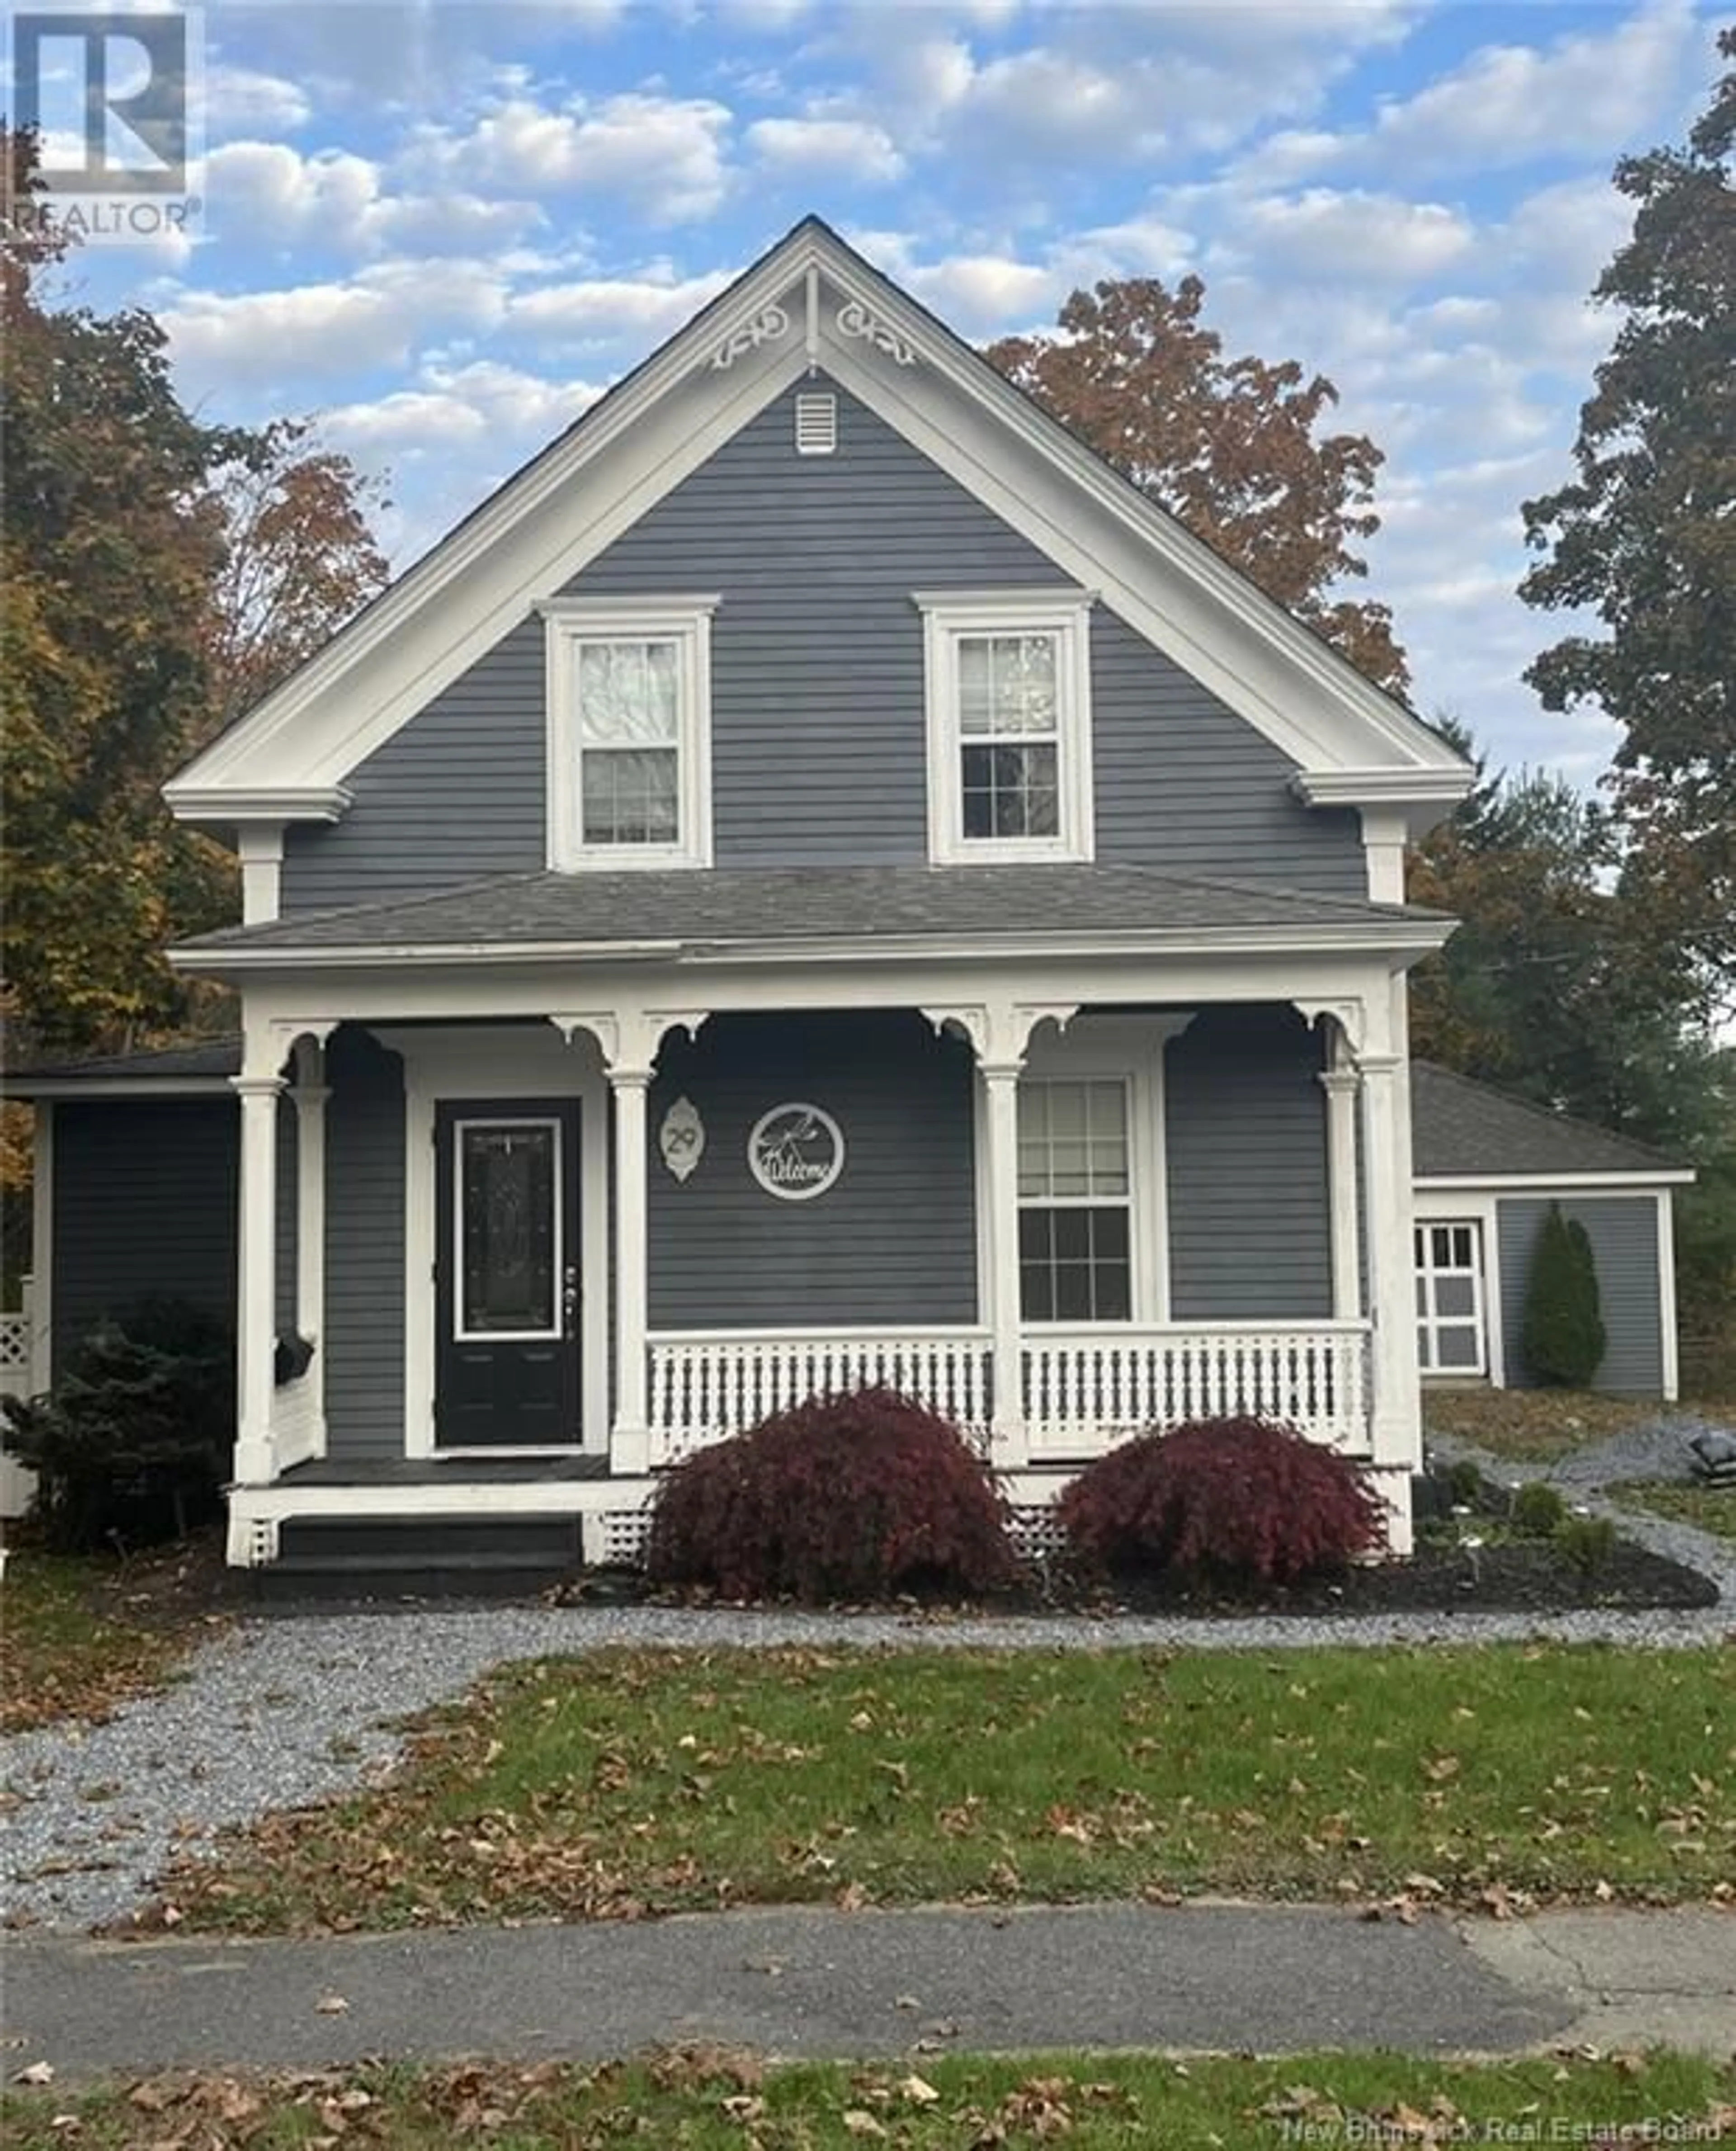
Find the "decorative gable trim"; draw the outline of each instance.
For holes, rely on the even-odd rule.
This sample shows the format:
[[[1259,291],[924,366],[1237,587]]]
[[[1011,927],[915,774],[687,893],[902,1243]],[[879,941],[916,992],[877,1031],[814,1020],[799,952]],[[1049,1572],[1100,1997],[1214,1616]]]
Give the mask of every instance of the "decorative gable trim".
[[[166,793],[185,819],[232,823],[238,798],[334,791],[353,769],[803,373],[822,367],[1014,527],[1307,771],[1430,770],[1462,794],[1472,773],[1433,733],[1129,485],[816,220],[808,220],[443,540],[311,661],[203,753]]]

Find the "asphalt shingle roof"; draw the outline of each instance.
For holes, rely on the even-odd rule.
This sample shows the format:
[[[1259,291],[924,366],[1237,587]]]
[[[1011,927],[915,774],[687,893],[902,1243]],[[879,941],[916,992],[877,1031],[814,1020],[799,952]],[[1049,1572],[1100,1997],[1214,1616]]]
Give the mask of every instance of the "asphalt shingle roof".
[[[1416,1061],[1411,1073],[1414,1172],[1418,1179],[1444,1177],[1499,1178],[1587,1172],[1633,1172],[1677,1169],[1680,1161],[1627,1137],[1523,1101],[1432,1063]]]
[[[1437,916],[1422,910],[1227,881],[1191,881],[1128,866],[1046,864],[1040,866],[821,868],[531,873],[215,933],[185,944],[190,949],[440,947],[458,944],[765,942],[791,939],[960,934],[1023,937],[1056,933],[1366,926]]]

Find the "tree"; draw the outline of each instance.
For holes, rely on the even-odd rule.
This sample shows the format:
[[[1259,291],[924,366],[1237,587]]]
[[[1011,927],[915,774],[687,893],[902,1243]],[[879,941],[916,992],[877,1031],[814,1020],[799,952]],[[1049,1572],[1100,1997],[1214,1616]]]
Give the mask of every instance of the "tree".
[[[1402,693],[1408,676],[1386,606],[1334,595],[1341,583],[1367,574],[1357,546],[1379,527],[1370,502],[1382,453],[1365,436],[1316,433],[1338,396],[1333,383],[1289,361],[1273,365],[1250,356],[1226,361],[1219,334],[1201,325],[1204,284],[1188,276],[1172,291],[1154,278],[1100,282],[1093,291],[1075,291],[1058,316],[1061,335],[1005,338],[987,349],[988,360],[1145,493],[1275,600],[1327,638],[1379,686]]]
[[[1615,185],[1637,205],[1631,235],[1600,278],[1593,296],[1625,314],[1581,418],[1573,482],[1523,507],[1528,543],[1546,554],[1520,586],[1527,602],[1547,609],[1592,608],[1606,633],[1571,633],[1540,655],[1526,676],[1551,711],[1596,704],[1622,728],[1611,782],[1628,843],[1624,878],[1652,929],[1690,947],[1707,969],[1702,984],[1712,997],[1728,991],[1736,960],[1736,191],[1731,163],[1736,137],[1736,70],[1724,74],[1684,149],[1658,149],[1617,164]],[[1736,61],[1736,28],[1718,37],[1720,55]]]
[[[240,695],[258,693],[384,578],[359,505],[363,489],[343,459],[310,448],[304,429],[279,426],[259,433],[202,424],[176,398],[161,326],[139,308],[106,316],[53,304],[53,282],[65,244],[21,225],[8,206],[39,194],[34,139],[0,130],[7,179],[0,217],[0,747],[7,839],[0,860],[8,1015],[38,1048],[71,1051],[112,1046],[185,1025],[201,992],[175,979],[161,953],[173,939],[225,922],[235,912],[234,865],[220,847],[172,822],[158,788],[232,713]]]
[[[1538,1231],[1531,1256],[1522,1320],[1521,1353],[1527,1371],[1543,1385],[1587,1389],[1607,1350],[1594,1255],[1584,1225],[1565,1217],[1558,1203],[1552,1202]]]

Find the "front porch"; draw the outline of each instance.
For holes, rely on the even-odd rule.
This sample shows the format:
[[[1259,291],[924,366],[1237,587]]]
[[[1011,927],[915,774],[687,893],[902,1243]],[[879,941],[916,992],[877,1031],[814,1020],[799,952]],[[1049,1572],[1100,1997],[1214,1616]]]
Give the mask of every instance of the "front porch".
[[[1035,1514],[1082,1462],[1146,1427],[1240,1413],[1282,1420],[1365,1464],[1390,1506],[1399,1549],[1419,1441],[1402,1055],[1389,1050],[1403,989],[1386,964],[1318,981],[1339,990],[1300,1001],[1231,968],[1141,973],[1139,998],[1109,970],[1091,1003],[894,997],[842,1010],[820,977],[731,1008],[714,982],[705,1009],[467,1015],[453,993],[374,990],[320,1020],[273,1015],[251,1021],[241,1076],[240,1430],[231,1505],[231,1559],[272,1561],[282,1523],[301,1516],[580,1516],[590,1557],[632,1551],[655,1475],[691,1451],[813,1396],[884,1383],[957,1423]],[[488,1217],[499,1202],[516,1221],[509,1259]],[[286,1380],[281,1342],[299,1337],[311,1354]]]

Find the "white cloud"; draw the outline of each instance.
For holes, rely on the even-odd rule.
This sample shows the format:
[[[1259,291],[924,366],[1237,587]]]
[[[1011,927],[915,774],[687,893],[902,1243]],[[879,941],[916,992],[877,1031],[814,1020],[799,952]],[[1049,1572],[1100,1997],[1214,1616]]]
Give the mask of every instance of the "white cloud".
[[[1389,286],[1428,281],[1469,254],[1476,242],[1473,227],[1463,215],[1437,204],[1405,200],[1394,195],[1315,188],[1298,195],[1271,195],[1243,202],[1216,251],[1218,258],[1232,261],[1253,260],[1290,281]]]
[[[533,196],[551,192],[625,205],[653,225],[688,221],[708,216],[721,205],[728,185],[727,140],[733,118],[727,107],[707,99],[676,99],[636,92],[552,110],[524,96],[511,98],[483,116],[467,136],[432,134],[423,138],[417,161],[433,158],[445,178],[478,190],[493,185]]]
[[[252,68],[214,61],[206,67],[204,78],[205,122],[210,133],[292,131],[307,124],[313,110],[306,90],[292,81]]]
[[[730,273],[721,270],[686,280],[653,277],[581,279],[516,294],[508,302],[505,319],[508,330],[526,334],[540,344],[599,347],[630,345],[636,352],[675,332],[730,281]]]
[[[1416,172],[1480,171],[1577,153],[1607,156],[1611,148],[1673,118],[1687,65],[1705,52],[1708,25],[1687,0],[1663,0],[1616,23],[1612,30],[1565,34],[1543,49],[1526,44],[1485,45],[1459,68],[1411,96],[1383,106],[1372,137],[1376,149]]]
[[[473,334],[499,325],[505,301],[499,273],[492,265],[449,261],[432,276],[421,262],[406,261],[372,266],[347,281],[239,294],[186,291],[159,310],[183,390],[195,400],[213,390],[227,390],[232,397],[238,382],[256,395],[376,368],[406,366],[429,334]]]
[[[747,129],[747,142],[766,165],[788,177],[827,179],[861,185],[888,184],[902,176],[905,161],[883,128],[858,119],[820,118],[780,118],[757,121]]]
[[[369,159],[334,149],[304,156],[286,144],[248,140],[225,144],[206,159],[207,226],[220,238],[244,238],[251,246],[290,247],[301,243],[356,257],[409,251],[435,257],[509,249],[544,220],[536,204],[463,194],[397,195],[386,193],[381,168]]]

